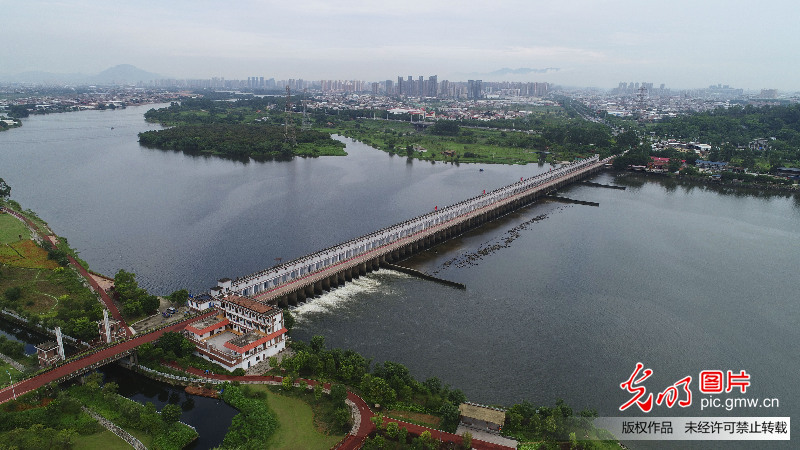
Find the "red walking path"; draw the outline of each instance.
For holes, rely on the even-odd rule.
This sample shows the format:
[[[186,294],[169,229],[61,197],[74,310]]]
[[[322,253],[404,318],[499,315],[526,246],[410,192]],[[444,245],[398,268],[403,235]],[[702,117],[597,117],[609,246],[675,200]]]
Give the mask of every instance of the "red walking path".
[[[127,336],[131,336],[131,332],[119,311],[113,300],[80,263],[70,255],[67,255],[69,262],[90,285],[95,292],[99,295],[102,301],[110,312],[113,318],[120,322]],[[36,231],[39,235],[48,240],[53,246],[57,246],[57,237],[44,232],[41,228],[27,217],[20,213],[9,208],[3,209],[13,216],[22,221],[30,228]]]
[[[355,450],[360,448],[367,437],[376,429],[370,418],[376,416],[364,400],[353,392],[348,391],[348,399],[355,404],[360,416],[360,422],[356,434],[348,434],[335,448],[339,450]],[[206,374],[203,370],[195,368],[180,369],[197,376],[212,379],[227,381],[237,381],[241,383],[280,383],[283,378],[279,376],[234,376],[214,374]],[[462,445],[462,436],[390,418],[384,418],[384,424],[395,421],[400,426],[406,428],[410,434],[418,436],[428,430],[434,438],[446,442],[452,442],[458,445]],[[514,448],[472,438],[472,448],[480,450],[506,450]],[[309,386],[314,386],[320,382],[313,380],[296,379],[296,382],[306,381]],[[323,387],[330,390],[330,384],[326,383]]]
[[[0,390],[0,403],[4,403],[12,398],[39,388],[49,383],[68,377],[104,360],[114,360],[120,354],[133,349],[145,343],[155,341],[166,332],[182,330],[185,326],[194,321],[217,314],[215,310],[199,316],[194,316],[190,318],[151,332],[139,335],[134,338],[123,341],[109,347],[103,348],[79,359],[57,366],[43,373]]]

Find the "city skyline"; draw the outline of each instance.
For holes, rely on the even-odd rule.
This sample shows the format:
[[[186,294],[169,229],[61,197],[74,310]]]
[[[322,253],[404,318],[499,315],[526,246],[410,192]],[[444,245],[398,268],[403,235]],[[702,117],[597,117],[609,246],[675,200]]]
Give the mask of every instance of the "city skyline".
[[[782,1],[752,2],[672,2],[668,7],[624,0],[603,3],[583,0],[558,3],[507,1],[490,4],[471,2],[368,2],[352,0],[333,3],[306,0],[290,3],[251,0],[237,3],[232,9],[208,1],[160,3],[148,0],[132,5],[83,0],[70,2],[38,0],[27,2],[0,2],[8,20],[0,55],[2,76],[37,70],[56,73],[95,73],[119,64],[131,64],[167,78],[246,78],[255,74],[284,79],[358,79],[380,81],[413,74],[438,75],[439,80],[534,81],[569,86],[613,88],[621,81],[655,81],[676,89],[697,88],[720,83],[751,90],[770,89],[794,91],[800,88],[793,76],[800,61],[784,56],[786,49],[794,48],[800,40],[792,30],[792,20],[800,10],[796,4]]]

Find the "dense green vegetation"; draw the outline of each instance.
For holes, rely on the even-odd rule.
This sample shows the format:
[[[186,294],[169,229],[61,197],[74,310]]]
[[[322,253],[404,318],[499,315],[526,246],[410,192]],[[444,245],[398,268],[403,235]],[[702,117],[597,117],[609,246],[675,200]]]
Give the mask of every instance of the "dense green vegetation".
[[[672,138],[707,143],[713,146],[709,159],[715,161],[725,161],[737,166],[764,172],[783,166],[800,167],[800,104],[793,105],[756,107],[749,105],[743,107],[719,108],[712,111],[681,116],[667,119],[647,126],[647,131],[654,133],[656,137]],[[765,139],[763,146],[755,142],[751,149],[751,142],[757,139]]]
[[[627,149],[605,125],[584,120],[571,102],[565,99],[564,108],[530,108],[535,111],[523,118],[482,120],[468,119],[457,121],[439,120],[425,130],[419,129],[409,121],[410,116],[398,115],[390,116],[392,120],[372,119],[388,117],[386,110],[316,110],[309,113],[309,124],[323,133],[296,128],[296,147],[284,139],[285,99],[280,96],[226,101],[213,101],[209,99],[189,99],[158,110],[149,110],[145,119],[176,127],[172,129],[140,133],[140,142],[145,145],[194,153],[226,155],[233,157],[278,157],[296,154],[313,156],[327,153],[328,144],[337,146],[337,154],[342,154],[338,143],[332,144],[326,141],[328,133],[338,133],[364,142],[385,151],[419,159],[456,162],[523,163],[581,158],[598,153],[604,157]],[[292,113],[292,123],[298,124],[300,113]]]
[[[71,449],[79,435],[92,435],[100,432],[104,429],[92,418],[81,410],[81,402],[63,392],[58,394],[56,387],[49,386],[4,404],[0,410],[0,439],[3,448],[12,448],[38,450],[43,448],[58,449]],[[47,403],[42,399],[54,399]]]
[[[148,315],[156,312],[160,303],[156,296],[148,294],[146,290],[139,288],[138,283],[135,278],[135,274],[120,269],[114,278],[114,287],[113,292],[115,300],[119,301],[122,305],[122,312],[126,317],[133,318],[141,316],[143,314]]]
[[[603,125],[578,119],[547,117],[520,119],[513,121],[496,121],[478,122],[468,125],[464,122],[440,120],[422,132],[409,122],[379,120],[361,118],[344,120],[330,115],[326,130],[353,138],[390,153],[425,160],[453,162],[473,162],[515,164],[549,161],[567,161],[599,154],[603,157],[618,153],[628,148],[625,142],[613,136],[610,129]],[[507,129],[497,128],[503,125],[508,125]]]
[[[597,412],[593,410],[583,410],[576,416],[571,408],[559,398],[554,407],[536,406],[528,402],[516,404],[507,410],[503,434],[514,438],[521,442],[529,441],[560,442],[581,443],[576,448],[592,449],[597,448],[618,448],[615,437],[605,430],[597,430],[590,421],[597,416]]]
[[[327,350],[324,344],[324,337],[315,336],[309,345],[299,341],[293,341],[292,345],[295,355],[282,360],[276,372],[286,371],[286,379],[290,380],[301,377],[338,382],[351,386],[362,395],[365,400],[372,405],[379,405],[381,411],[410,411],[423,413],[440,417],[442,428],[448,431],[455,431],[458,419],[457,406],[467,398],[460,390],[444,387],[436,377],[421,383],[414,379],[407,368],[400,364],[388,361],[377,365],[370,371],[371,362],[356,352],[337,349]],[[332,392],[332,397],[337,398],[336,394]]]
[[[168,129],[144,132],[139,134],[139,142],[143,145],[160,149],[177,150],[192,154],[206,154],[240,159],[249,157],[254,159],[285,158],[297,155],[304,156],[346,155],[341,142],[331,139],[330,135],[312,130],[296,130],[295,143],[285,140],[284,128],[278,125],[260,124],[243,124],[213,123],[206,125],[179,125]]]
[[[224,438],[222,447],[232,449],[262,449],[265,442],[269,440],[278,428],[278,421],[270,410],[266,402],[262,400],[266,395],[262,392],[253,390],[230,384],[224,384],[220,390],[220,398],[241,412],[234,417]]]
[[[138,437],[149,448],[169,450],[180,450],[197,437],[196,431],[176,421],[182,411],[178,405],[166,405],[159,414],[152,403],[142,405],[115,394],[118,386],[114,382],[100,386],[101,375],[96,373],[89,376],[85,385],[75,385],[63,390],[54,385],[49,385],[4,404],[0,409],[0,448],[24,450],[85,448],[86,443],[101,443],[103,448],[130,448],[126,443],[108,432],[80,407],[86,406]]]
[[[284,125],[285,112],[274,113],[286,102],[281,97],[263,97],[230,102],[205,99],[188,99],[157,110],[151,109],[145,115],[146,120],[172,126],[166,129],[139,133],[139,140],[142,145],[167,150],[177,150],[192,154],[205,154],[240,159],[252,158],[256,159],[289,158],[293,156],[312,156],[345,155],[344,144],[331,138],[329,134],[297,127],[293,116],[288,137]]]
[[[24,344],[21,342],[12,340],[8,338],[4,335],[0,335],[0,353],[13,359],[19,361],[26,361],[26,356],[24,352]]]
[[[358,393],[372,406],[377,405],[374,410],[391,417],[455,433],[459,420],[458,405],[466,401],[466,397],[461,391],[442,384],[438,378],[433,377],[421,382],[415,380],[406,367],[388,360],[372,367],[371,361],[352,351],[327,350],[323,336],[314,336],[309,344],[295,340],[292,345],[295,355],[283,359],[279,368],[274,369],[276,373],[285,373],[285,388],[289,382],[299,376],[342,383],[332,385],[331,397],[334,402],[343,401],[346,396],[345,384]],[[599,436],[600,431],[594,429],[588,419],[597,416],[594,411],[587,410],[574,417],[571,409],[559,400],[554,408],[534,408],[534,416],[530,415],[530,403],[512,406],[507,416],[504,434],[527,441],[534,440],[550,445],[559,442],[569,442],[571,432],[577,432],[582,440],[584,435]],[[407,443],[413,448],[438,448],[433,441],[427,443],[424,438],[407,439],[407,435],[400,429],[384,427],[376,439],[387,445],[389,441],[403,449]],[[604,448],[602,442],[593,447],[593,443],[581,442],[582,448]],[[346,414],[343,404],[339,407]],[[602,435],[605,440],[613,437]]]

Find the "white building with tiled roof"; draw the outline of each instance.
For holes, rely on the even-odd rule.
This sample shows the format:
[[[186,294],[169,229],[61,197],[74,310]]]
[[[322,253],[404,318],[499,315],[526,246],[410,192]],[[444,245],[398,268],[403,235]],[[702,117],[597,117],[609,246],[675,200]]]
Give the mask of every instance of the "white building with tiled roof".
[[[237,295],[228,295],[217,299],[218,315],[193,322],[185,328],[185,334],[197,345],[197,353],[204,358],[221,365],[229,370],[234,370],[238,368],[247,369],[277,354],[285,348],[286,329],[284,325],[283,314],[280,309],[255,300]]]

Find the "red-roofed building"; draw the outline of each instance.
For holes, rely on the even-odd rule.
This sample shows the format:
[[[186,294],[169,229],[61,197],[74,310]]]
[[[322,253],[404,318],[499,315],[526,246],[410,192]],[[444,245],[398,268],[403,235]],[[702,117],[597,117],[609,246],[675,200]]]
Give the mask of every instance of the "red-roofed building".
[[[229,370],[234,370],[238,368],[247,369],[277,354],[285,348],[285,340],[286,330],[281,309],[249,298],[237,295],[228,295],[218,299],[218,315],[193,322],[185,328],[185,335],[195,343],[199,356],[221,365]]]

